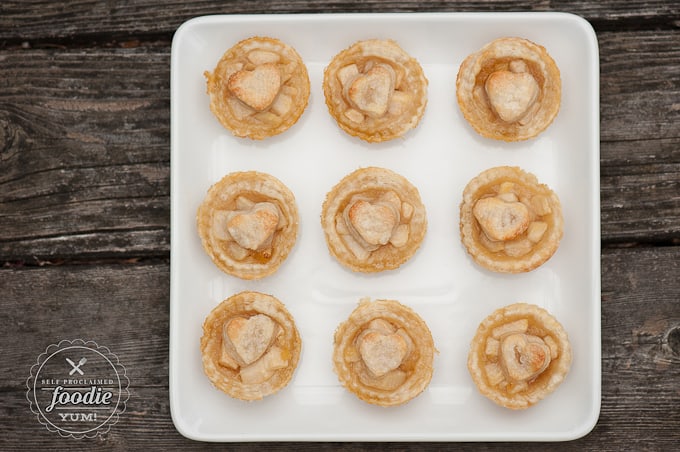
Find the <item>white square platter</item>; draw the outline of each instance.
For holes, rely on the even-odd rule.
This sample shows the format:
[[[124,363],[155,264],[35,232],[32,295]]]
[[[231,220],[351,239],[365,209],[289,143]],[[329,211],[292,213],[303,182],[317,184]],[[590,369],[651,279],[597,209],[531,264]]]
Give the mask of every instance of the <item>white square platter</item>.
[[[418,13],[404,14],[239,15],[198,17],[183,24],[173,38],[171,65],[171,230],[170,397],[173,422],[180,433],[195,440],[212,441],[556,441],[580,438],[593,428],[599,416],[601,384],[600,310],[599,121],[599,57],[596,37],[588,22],[576,16],[562,13]],[[495,274],[476,266],[461,246],[458,229],[458,208],[464,186],[483,169],[513,164],[533,173],[557,193],[562,203],[566,229],[559,249],[547,263],[532,272],[516,275]],[[398,270],[369,275],[356,274],[341,267],[328,253],[320,223],[321,205],[326,194],[344,175],[364,166],[383,166],[402,174],[418,188],[428,212],[428,232],[418,253]],[[555,122],[537,138],[519,143],[498,142],[478,136],[462,117],[455,98],[455,77],[462,60],[488,42],[504,36],[520,36],[545,46],[562,72],[562,105]],[[363,297],[395,299],[413,308],[429,324],[437,349],[432,382],[421,395],[401,407],[384,408],[366,404],[340,386],[331,364],[333,332]],[[256,281],[245,281],[222,273],[203,251],[195,226],[195,213],[209,187],[227,173],[247,170],[267,171],[285,183],[295,194],[300,214],[300,230],[294,250],[275,275]],[[280,392],[255,403],[235,400],[215,389],[203,373],[199,345],[204,318],[222,300],[245,289],[269,293],[280,299],[294,316],[303,341],[302,358],[291,383]],[[574,357],[567,379],[553,394],[529,409],[517,412],[499,407],[478,393],[465,367],[469,343],[480,321],[495,309],[519,301],[536,304],[549,310],[563,325],[570,336]],[[419,126],[400,139],[378,144],[367,143],[342,133],[327,111],[321,86],[324,68],[335,55],[358,40],[373,38],[393,39],[420,62],[429,81],[427,110]],[[238,41],[256,35],[276,37],[294,47],[306,62],[311,82],[310,103],[298,123],[281,135],[261,141],[235,138],[210,113],[203,71],[212,70],[223,53]]]

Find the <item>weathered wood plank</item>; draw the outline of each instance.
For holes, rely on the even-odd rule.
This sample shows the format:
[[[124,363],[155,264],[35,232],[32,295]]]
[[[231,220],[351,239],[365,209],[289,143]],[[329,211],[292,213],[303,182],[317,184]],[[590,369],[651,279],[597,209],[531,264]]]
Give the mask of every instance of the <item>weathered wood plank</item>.
[[[24,53],[9,52],[0,54],[0,155],[0,261],[34,259],[47,260],[60,257],[163,254],[169,251],[169,58],[168,51],[139,48],[110,51],[43,51]]]
[[[603,241],[656,242],[677,243],[680,238],[680,49],[676,44],[680,39],[680,31],[665,33],[637,32],[598,33],[601,67],[601,208]]]
[[[141,47],[130,49],[0,51],[0,162],[0,262],[68,258],[167,255],[169,248],[169,54],[168,48]],[[599,34],[602,66],[601,116],[602,142],[601,164],[602,234],[604,242],[671,242],[680,236],[680,50],[672,46],[680,37],[679,31]]]
[[[89,265],[69,265],[6,269],[0,269],[0,292],[3,302],[3,309],[0,313],[0,323],[4,326],[0,336],[5,344],[18,343],[21,347],[5,347],[2,352],[7,358],[0,368],[0,388],[11,387],[20,383],[17,379],[17,371],[9,362],[21,363],[27,371],[48,345],[64,340],[91,340],[108,347],[117,355],[127,370],[127,374],[136,387],[153,386],[167,386],[169,310],[169,267],[166,261],[146,263],[132,263]]]
[[[680,138],[667,139],[603,142],[601,146],[601,188],[600,192],[601,208],[602,238],[605,244],[620,242],[638,242],[676,244],[680,244]]]
[[[606,141],[637,140],[647,139],[680,138],[680,48],[677,44],[680,40],[680,29],[663,33],[651,32],[619,32],[598,34],[600,49],[600,61],[601,113],[602,117],[601,140]]]
[[[53,448],[63,444],[64,440],[40,426],[30,413],[25,397],[25,374],[46,346],[62,339],[92,339],[110,348],[126,367],[130,382],[131,398],[119,424],[102,440],[69,442],[69,448],[88,449],[96,445],[115,450],[141,449],[147,446],[164,449],[202,450],[219,446],[196,443],[184,439],[175,431],[170,418],[168,394],[169,268],[166,261],[128,265],[59,266],[17,269],[0,269],[0,291],[3,295],[1,342],[22,346],[5,348],[0,366],[0,392],[4,401],[0,408],[0,424],[3,428],[0,444],[3,450]],[[557,450],[590,450],[617,451],[627,449],[633,444],[647,450],[672,449],[679,439],[680,425],[678,381],[680,377],[680,279],[680,248],[676,247],[605,249],[602,258],[602,354],[603,384],[601,417],[593,433],[580,440],[550,445]],[[302,443],[293,446],[305,450],[349,450],[350,445]],[[499,450],[507,448],[507,444],[461,444],[461,450]],[[544,450],[545,444],[522,444],[522,450]],[[275,450],[287,450],[294,445],[283,443],[267,445]],[[253,450],[264,445],[235,444],[238,450]],[[403,450],[407,444],[383,445],[389,450]],[[352,448],[369,449],[371,444],[352,444]],[[442,444],[430,444],[420,448],[436,450]]]
[[[396,0],[360,0],[327,2],[323,0],[253,0],[245,2],[183,1],[165,1],[162,8],[158,8],[158,2],[151,0],[121,0],[114,2],[104,2],[93,0],[70,1],[66,2],[5,0],[0,6],[0,40],[8,40],[14,43],[59,39],[94,39],[98,37],[153,34],[171,34],[182,22],[196,16],[214,14],[305,13],[371,12],[508,11],[562,11],[578,14],[607,28],[614,24],[624,23],[635,26],[646,23],[655,28],[662,27],[673,28],[680,15],[677,5],[667,1],[636,1],[614,0],[598,2],[575,0],[556,3],[552,2],[482,0],[476,1]]]
[[[599,442],[618,442],[618,448],[625,449],[660,450],[674,448],[680,439],[680,394],[677,383],[680,377],[680,287],[678,276],[680,272],[680,247],[671,247],[604,250],[602,258],[602,363],[603,379],[602,413],[597,437]],[[625,445],[622,439],[631,443]]]

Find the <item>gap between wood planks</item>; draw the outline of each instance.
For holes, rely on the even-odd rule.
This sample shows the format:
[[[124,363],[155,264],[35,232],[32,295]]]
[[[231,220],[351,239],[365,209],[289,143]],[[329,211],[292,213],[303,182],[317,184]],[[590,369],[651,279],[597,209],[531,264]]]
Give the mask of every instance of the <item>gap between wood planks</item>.
[[[44,267],[61,266],[77,266],[96,265],[100,266],[107,265],[147,265],[160,264],[169,266],[170,262],[169,254],[161,256],[149,256],[98,258],[64,258],[42,259],[35,258],[30,260],[25,259],[11,260],[3,262],[0,266],[0,271],[3,269],[14,269]]]
[[[167,32],[158,32],[129,34],[124,32],[104,33],[92,33],[27,40],[20,37],[0,40],[0,50],[58,49],[134,48],[138,47],[167,48],[171,46],[174,30]],[[646,31],[670,31],[680,29],[680,14],[669,14],[650,17],[641,17],[586,18],[597,33],[603,32]],[[277,10],[275,14],[318,13],[323,13],[328,11],[311,11],[307,8],[301,9]],[[380,9],[375,10],[369,9],[361,12],[365,13],[414,12],[412,8],[390,10]],[[360,12],[354,7],[346,10],[342,9],[334,10],[328,14]],[[465,12],[434,9],[416,10],[429,13],[444,12]]]
[[[38,40],[29,40],[18,38],[0,40],[0,50],[10,50],[15,51],[39,49],[71,50],[78,49],[110,49],[119,48],[126,49],[142,47],[149,48],[161,48],[170,49],[174,32],[170,33],[154,33],[137,35],[119,34],[89,34],[73,36],[52,38],[46,38]]]
[[[0,271],[3,269],[15,269],[60,266],[111,265],[140,265],[157,264],[170,265],[170,256],[168,252],[157,255],[96,257],[88,258],[77,258],[71,257],[61,258],[41,259],[36,257],[32,259],[24,259],[6,260],[0,264]],[[602,251],[620,249],[636,249],[670,247],[680,246],[680,238],[672,238],[664,241],[644,242],[633,242],[603,241],[601,244]]]

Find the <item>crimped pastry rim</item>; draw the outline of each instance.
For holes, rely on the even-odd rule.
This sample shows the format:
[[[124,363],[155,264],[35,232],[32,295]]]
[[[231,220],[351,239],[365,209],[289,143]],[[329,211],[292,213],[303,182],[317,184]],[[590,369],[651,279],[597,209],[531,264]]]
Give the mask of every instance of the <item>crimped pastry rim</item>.
[[[560,322],[546,309],[534,304],[519,302],[496,309],[479,324],[471,341],[467,361],[468,371],[475,385],[480,393],[498,405],[515,410],[521,410],[531,407],[551,394],[562,384],[570,369],[573,356],[572,348],[566,331]],[[483,366],[479,359],[480,352],[485,346],[485,340],[501,318],[516,316],[532,317],[537,321],[557,339],[560,353],[557,359],[552,362],[548,368],[553,374],[544,387],[535,389],[528,397],[521,393],[510,396],[506,396],[487,384]]]
[[[343,387],[365,402],[385,407],[402,405],[419,396],[429,385],[434,371],[434,356],[436,352],[433,337],[426,323],[415,310],[395,300],[385,299],[377,299],[372,301],[364,297],[345,320],[340,323],[336,329],[333,338],[333,369]],[[378,318],[387,318],[389,322],[397,323],[405,327],[418,350],[419,358],[417,368],[396,391],[390,392],[369,387],[354,377],[352,372],[343,356],[346,349],[361,330],[361,327]]]
[[[464,190],[459,209],[459,226],[461,241],[469,255],[477,264],[491,271],[503,273],[522,273],[531,271],[539,267],[549,260],[557,252],[563,235],[564,223],[560,201],[555,192],[546,185],[539,183],[536,176],[518,167],[508,166],[500,166],[486,169],[469,181]],[[533,189],[541,191],[543,195],[548,195],[554,210],[553,219],[554,223],[543,246],[520,258],[509,259],[506,261],[494,259],[486,254],[483,246],[477,243],[473,229],[477,221],[472,212],[474,205],[478,198],[475,196],[480,189],[495,180],[505,177],[511,177],[516,181],[529,186]]]
[[[218,61],[212,71],[205,71],[206,83],[206,89],[209,99],[209,108],[221,125],[236,137],[262,140],[283,133],[297,123],[308,106],[311,89],[308,71],[303,59],[294,47],[276,38],[258,35],[243,39],[227,49]],[[230,111],[228,106],[221,104],[226,82],[218,71],[220,67],[227,64],[230,60],[230,54],[236,52],[242,47],[255,42],[280,46],[293,59],[297,62],[299,69],[298,73],[299,81],[295,86],[302,91],[297,95],[292,112],[284,117],[283,121],[276,127],[256,127],[233,116]]]
[[[461,112],[466,120],[476,132],[487,138],[511,142],[528,140],[534,138],[548,128],[554,121],[560,109],[562,88],[560,72],[558,67],[554,60],[543,46],[524,38],[516,37],[505,37],[496,39],[486,44],[477,51],[467,56],[460,65],[456,80],[456,99]],[[521,55],[528,59],[537,63],[546,81],[541,88],[543,101],[536,117],[526,125],[517,127],[507,127],[497,118],[493,120],[488,119],[495,116],[487,101],[483,102],[476,100],[474,95],[476,75],[479,73],[483,58],[490,55],[496,58],[509,58],[516,55],[507,55],[502,52],[506,46],[511,47],[518,47],[522,49]]]
[[[227,174],[209,188],[197,211],[196,218],[197,229],[204,250],[216,266],[222,271],[230,275],[247,280],[261,279],[271,275],[277,271],[290,254],[297,240],[299,225],[299,213],[293,192],[281,181],[273,175],[259,171],[236,171]],[[267,263],[246,264],[230,258],[212,241],[212,220],[213,206],[224,192],[228,192],[232,189],[232,185],[243,184],[249,187],[251,191],[257,191],[251,186],[268,183],[277,191],[279,207],[286,208],[281,210],[286,217],[288,224],[278,239],[273,255]],[[235,191],[233,197],[237,196],[243,191]]]
[[[203,331],[200,341],[201,360],[204,372],[214,387],[233,398],[248,401],[260,400],[265,397],[276,393],[288,385],[292,379],[299,362],[302,348],[301,338],[294,319],[283,303],[277,298],[272,295],[254,291],[242,291],[231,296],[221,302],[211,310],[204,320]],[[244,306],[240,309],[234,309],[233,315],[245,312],[250,314],[255,313],[265,314],[276,321],[282,327],[290,353],[290,362],[286,368],[277,370],[275,376],[265,382],[257,384],[244,384],[236,380],[225,371],[221,371],[218,362],[219,358],[214,356],[215,348],[220,349],[216,342],[221,343],[221,328],[222,322],[232,307],[237,304]]]
[[[353,271],[366,273],[370,273],[396,269],[411,259],[421,246],[427,231],[427,214],[418,189],[404,176],[389,169],[381,167],[370,166],[357,169],[346,175],[332,187],[325,197],[322,205],[321,224],[329,252],[341,265]],[[411,222],[418,226],[415,230],[411,229],[408,242],[403,248],[397,249],[388,244],[384,246],[379,250],[382,254],[375,253],[366,261],[360,261],[346,246],[336,229],[336,216],[341,213],[343,204],[355,194],[370,190],[384,190],[390,188],[397,192],[402,200],[408,201],[415,209]],[[391,181],[389,185],[377,182],[378,178],[387,178]],[[359,184],[359,188],[352,188],[354,184]]]
[[[323,89],[325,102],[329,112],[339,127],[349,135],[354,136],[370,143],[389,141],[401,137],[411,130],[417,127],[423,116],[428,102],[427,93],[428,81],[420,63],[401,48],[395,40],[374,38],[357,41],[335,55],[324,69],[323,78]],[[359,49],[363,44],[384,43],[400,53],[400,57],[404,58],[407,62],[409,70],[418,81],[421,93],[416,108],[411,117],[396,125],[389,125],[373,130],[363,130],[359,127],[355,127],[343,119],[343,113],[335,104],[343,105],[347,104],[341,97],[337,95],[334,88],[336,73],[342,66],[348,64],[345,60]],[[355,60],[349,59],[350,64]]]

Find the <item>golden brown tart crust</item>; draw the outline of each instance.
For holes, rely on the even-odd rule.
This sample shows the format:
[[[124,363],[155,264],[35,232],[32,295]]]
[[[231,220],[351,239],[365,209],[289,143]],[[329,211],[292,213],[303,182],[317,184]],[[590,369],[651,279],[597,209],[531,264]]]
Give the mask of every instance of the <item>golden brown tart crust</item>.
[[[326,103],[330,113],[345,132],[369,142],[378,142],[387,141],[401,136],[417,126],[424,112],[427,101],[427,88],[428,82],[418,61],[406,53],[395,41],[389,40],[372,39],[357,42],[334,57],[325,70],[323,86]]]
[[[394,300],[379,300],[371,301],[367,298],[362,300],[346,321],[339,325],[334,336],[334,349],[333,358],[334,370],[343,386],[363,401],[382,406],[393,406],[405,403],[417,396],[428,386],[432,378],[435,347],[429,328],[420,316],[410,308]]]
[[[354,271],[365,272],[376,272],[397,268],[413,256],[422,242],[427,228],[426,212],[418,191],[406,178],[388,169],[375,167],[368,167],[357,170],[343,178],[327,195],[322,207],[321,223],[330,253],[343,265]]]
[[[282,133],[296,123],[307,106],[310,93],[310,84],[307,69],[299,54],[290,46],[277,39],[266,37],[253,37],[241,41],[225,52],[212,72],[206,71],[207,89],[210,99],[210,109],[224,127],[231,131],[235,136],[259,140]]]
[[[200,345],[204,371],[214,386],[232,397],[243,400],[257,400],[275,393],[287,385],[291,380],[299,360],[301,349],[301,340],[293,318],[281,301],[270,295],[257,292],[246,291],[234,295],[225,300],[212,310],[205,320]]]
[[[533,138],[544,130],[551,124],[558,113],[561,101],[561,81],[559,69],[544,47],[522,38],[509,37],[494,40],[466,58],[460,66],[456,83],[457,100],[464,117],[479,134],[489,138],[507,141],[519,141]]]
[[[554,254],[558,247],[563,234],[563,220],[560,201],[557,196],[548,186],[539,183],[535,176],[517,167],[503,166],[485,170],[466,185],[460,207],[460,227],[461,241],[472,258],[480,265],[492,271],[508,273],[517,273],[530,271],[543,264]]]
[[[197,228],[204,249],[218,267],[226,273],[244,279],[259,279],[274,273],[287,257],[296,242],[299,219],[298,212],[293,193],[280,181],[269,174],[254,171],[229,173],[210,188],[197,213]]]
[[[468,369],[474,382],[481,394],[500,405],[512,409],[525,409],[540,401],[555,390],[561,384],[568,372],[572,361],[572,352],[568,336],[561,324],[546,310],[535,305],[523,303],[517,303],[496,310],[480,324],[472,341],[468,357]]]

